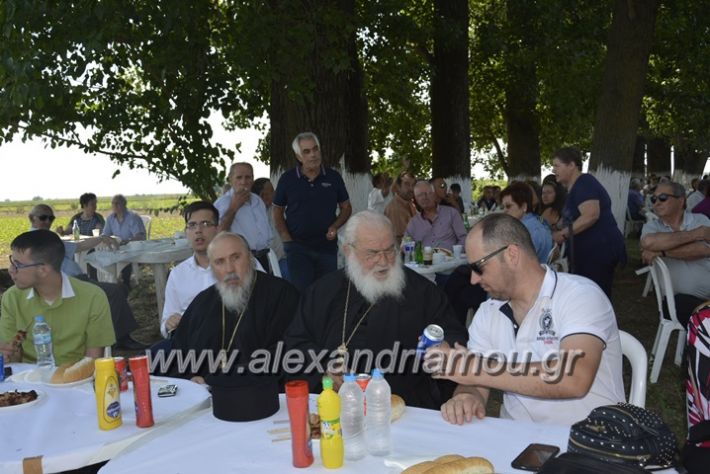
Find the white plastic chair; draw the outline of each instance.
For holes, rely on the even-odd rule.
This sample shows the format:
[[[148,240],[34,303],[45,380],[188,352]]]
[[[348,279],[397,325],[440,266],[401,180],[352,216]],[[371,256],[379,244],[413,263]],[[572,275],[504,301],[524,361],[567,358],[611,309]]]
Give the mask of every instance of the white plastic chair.
[[[675,304],[673,287],[668,267],[661,257],[655,257],[653,264],[650,268],[659,312],[659,326],[656,335],[652,351],[653,362],[650,379],[651,383],[656,383],[658,379],[661,367],[669,341],[673,331],[678,330],[679,331],[674,362],[677,366],[680,366],[686,338],[686,331],[682,324],[678,321]],[[664,318],[663,304],[665,297],[669,319]]]
[[[282,277],[278,260],[277,256],[273,249],[270,249],[268,253],[268,260],[271,271],[272,274],[277,277]]]
[[[146,233],[146,240],[150,240],[151,231],[151,227],[152,217],[148,215],[140,215],[140,217],[144,225]]]
[[[631,386],[629,392],[628,402],[639,407],[645,407],[647,385],[646,381],[648,360],[646,351],[642,344],[634,337],[629,333],[619,330],[622,353],[629,361],[631,366]]]
[[[548,255],[548,260],[547,262],[550,267],[558,271],[563,272],[568,272],[568,259],[564,255],[566,247],[566,242],[563,242],[561,246],[555,244]]]
[[[646,297],[651,290],[653,285],[653,280],[651,271],[651,266],[646,266],[635,271],[636,275],[648,274],[647,276],[643,291],[642,292],[642,297]]]

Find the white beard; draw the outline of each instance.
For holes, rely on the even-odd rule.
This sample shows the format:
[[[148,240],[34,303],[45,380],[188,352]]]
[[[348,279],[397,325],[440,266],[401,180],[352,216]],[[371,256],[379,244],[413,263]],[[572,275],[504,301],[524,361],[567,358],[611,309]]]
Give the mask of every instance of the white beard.
[[[248,303],[252,288],[252,282],[254,278],[254,270],[250,268],[244,279],[240,279],[236,273],[231,273],[225,276],[223,280],[215,284],[217,288],[224,305],[229,310],[239,313],[243,311]],[[237,287],[226,283],[232,279],[241,280],[241,284]]]
[[[389,273],[384,281],[378,280],[373,273],[386,267],[378,266],[366,274],[353,252],[347,259],[346,269],[346,273],[357,289],[370,304],[373,304],[383,297],[392,296],[397,299],[401,298],[405,284],[405,274],[401,263],[401,259],[398,253],[393,267],[389,267]]]

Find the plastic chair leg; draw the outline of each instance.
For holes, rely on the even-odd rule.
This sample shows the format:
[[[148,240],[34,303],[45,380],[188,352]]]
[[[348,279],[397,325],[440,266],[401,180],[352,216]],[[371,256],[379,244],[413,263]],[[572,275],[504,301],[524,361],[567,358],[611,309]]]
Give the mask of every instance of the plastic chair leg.
[[[686,331],[682,329],[679,330],[678,338],[676,346],[675,357],[674,361],[675,365],[680,366],[682,361],[682,358],[684,351],[687,339],[686,335]]]
[[[654,354],[654,359],[650,379],[650,383],[656,383],[658,379],[667,347],[671,334],[671,329],[669,325],[662,324],[660,337],[658,344],[657,350]]]

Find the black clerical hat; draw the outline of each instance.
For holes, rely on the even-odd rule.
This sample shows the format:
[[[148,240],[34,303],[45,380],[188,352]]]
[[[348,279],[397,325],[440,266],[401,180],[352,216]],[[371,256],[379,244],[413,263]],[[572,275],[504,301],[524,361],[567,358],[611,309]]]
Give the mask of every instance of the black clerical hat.
[[[266,375],[238,374],[220,374],[208,376],[205,381],[211,386],[213,413],[216,418],[227,421],[252,421],[269,417],[278,411],[279,407],[278,390],[279,392],[278,377]]]

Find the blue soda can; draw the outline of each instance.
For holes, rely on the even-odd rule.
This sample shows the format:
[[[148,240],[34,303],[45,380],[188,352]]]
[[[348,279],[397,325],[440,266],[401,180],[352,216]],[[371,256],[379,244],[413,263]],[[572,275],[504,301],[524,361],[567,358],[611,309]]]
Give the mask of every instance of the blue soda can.
[[[431,347],[436,346],[442,343],[444,339],[444,330],[439,326],[435,324],[429,324],[425,329],[418,343],[417,348],[417,354],[422,355],[426,352],[427,348]]]
[[[0,353],[0,382],[4,381],[4,357],[2,353]]]

